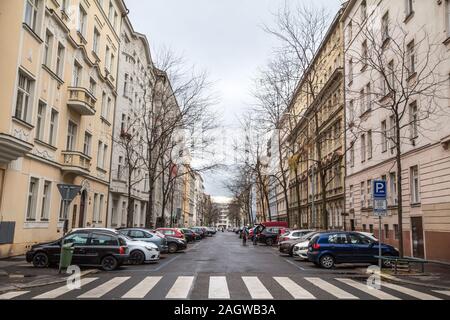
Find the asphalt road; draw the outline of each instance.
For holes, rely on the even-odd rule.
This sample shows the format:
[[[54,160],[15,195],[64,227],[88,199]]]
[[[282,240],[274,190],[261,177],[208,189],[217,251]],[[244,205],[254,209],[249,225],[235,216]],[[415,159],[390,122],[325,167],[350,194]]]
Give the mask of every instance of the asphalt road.
[[[177,299],[203,300],[210,299],[229,299],[233,300],[270,299],[317,299],[324,300],[335,299],[372,300],[383,299],[392,300],[397,299],[404,300],[419,299],[423,300],[438,299],[450,299],[450,292],[438,292],[419,287],[383,283],[382,290],[369,289],[366,284],[367,276],[361,273],[361,268],[340,267],[331,271],[320,269],[309,263],[296,261],[286,256],[280,256],[276,247],[254,246],[249,242],[245,247],[236,234],[224,232],[191,245],[186,252],[166,256],[157,263],[138,266],[126,266],[114,272],[99,272],[83,278],[81,289],[70,290],[67,286],[61,284],[35,288],[24,291],[16,291],[0,295],[0,299],[26,300],[31,299],[55,299],[60,300],[83,299],[144,299],[148,300]]]

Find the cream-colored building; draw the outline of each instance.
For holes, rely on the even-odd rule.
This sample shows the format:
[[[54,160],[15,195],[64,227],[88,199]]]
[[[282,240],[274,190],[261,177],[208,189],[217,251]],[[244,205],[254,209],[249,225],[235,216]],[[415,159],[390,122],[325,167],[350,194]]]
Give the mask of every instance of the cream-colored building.
[[[352,229],[374,232],[378,236],[378,219],[374,216],[372,208],[372,183],[374,179],[386,179],[388,187],[388,215],[382,219],[382,241],[399,246],[399,236],[398,205],[404,209],[402,222],[405,255],[430,259],[450,261],[450,186],[450,132],[448,112],[448,104],[450,100],[450,55],[450,1],[418,0],[409,1],[351,0],[343,16],[345,42],[347,127],[352,127],[347,136],[347,145],[358,139],[349,154],[347,164],[346,187],[346,210],[350,215]],[[405,105],[398,108],[404,116],[400,123],[403,202],[399,203],[397,178],[398,174],[395,158],[395,146],[390,137],[396,137],[394,113],[382,107],[390,102],[394,93],[401,88],[423,88],[419,83],[424,83],[443,86],[432,95],[421,94],[413,95]],[[376,55],[385,64],[375,72],[372,63],[366,61]],[[365,35],[371,30],[375,30],[375,46],[371,37]],[[429,117],[422,117],[430,107],[434,110]],[[429,74],[427,65],[431,68],[438,66],[435,72]],[[387,80],[381,76],[382,72],[389,75]],[[441,64],[437,65],[440,58],[447,59]],[[375,54],[383,51],[382,55]]]
[[[0,257],[22,254],[31,244],[62,237],[64,220],[68,219],[68,227],[105,226],[107,217],[107,203],[110,174],[112,124],[115,106],[121,22],[127,10],[122,0],[101,1],[93,0],[2,0],[0,4],[0,49],[2,56],[0,63],[1,84],[0,89],[0,226],[2,237],[0,244]],[[82,190],[72,203],[67,216],[64,216],[57,185],[62,183],[82,186]]]

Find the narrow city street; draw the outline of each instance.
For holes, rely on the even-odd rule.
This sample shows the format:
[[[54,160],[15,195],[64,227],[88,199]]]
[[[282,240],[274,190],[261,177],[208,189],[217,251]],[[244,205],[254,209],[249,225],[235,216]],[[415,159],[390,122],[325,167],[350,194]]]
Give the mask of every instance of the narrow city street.
[[[0,299],[28,300],[33,299],[81,300],[92,299],[114,300],[119,299],[142,299],[149,300],[172,299],[204,300],[208,299],[257,300],[319,299],[323,300],[340,299],[367,300],[427,300],[448,299],[450,292],[427,289],[422,287],[396,284],[383,282],[382,290],[369,289],[366,285],[368,275],[364,274],[364,266],[354,267],[339,266],[330,271],[317,268],[312,263],[300,262],[279,254],[276,246],[272,247],[261,245],[255,246],[249,241],[245,247],[235,233],[219,233],[215,236],[190,245],[186,252],[166,256],[157,263],[138,266],[125,266],[114,272],[98,272],[82,278],[82,289],[71,290],[65,284],[51,285],[20,291],[14,291],[0,295]]]

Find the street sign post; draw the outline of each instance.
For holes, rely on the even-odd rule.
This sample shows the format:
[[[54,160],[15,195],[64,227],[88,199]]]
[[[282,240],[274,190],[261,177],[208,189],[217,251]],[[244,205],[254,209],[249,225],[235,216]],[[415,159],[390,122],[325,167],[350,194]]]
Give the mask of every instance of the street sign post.
[[[387,215],[387,185],[385,180],[373,180],[373,201],[374,215],[378,216],[379,222],[379,238],[378,236],[379,244],[379,267],[381,272],[382,264],[382,258],[381,260],[382,252],[381,245],[382,233],[381,228],[382,230],[382,217]]]

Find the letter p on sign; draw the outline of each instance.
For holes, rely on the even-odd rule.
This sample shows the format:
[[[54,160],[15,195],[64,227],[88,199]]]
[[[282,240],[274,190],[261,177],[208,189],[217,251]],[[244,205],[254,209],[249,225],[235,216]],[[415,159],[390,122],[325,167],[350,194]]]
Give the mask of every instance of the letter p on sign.
[[[386,181],[382,180],[377,180],[375,181],[374,182],[374,189],[373,187],[374,193],[373,192],[374,199],[385,200],[387,199],[386,185]]]

